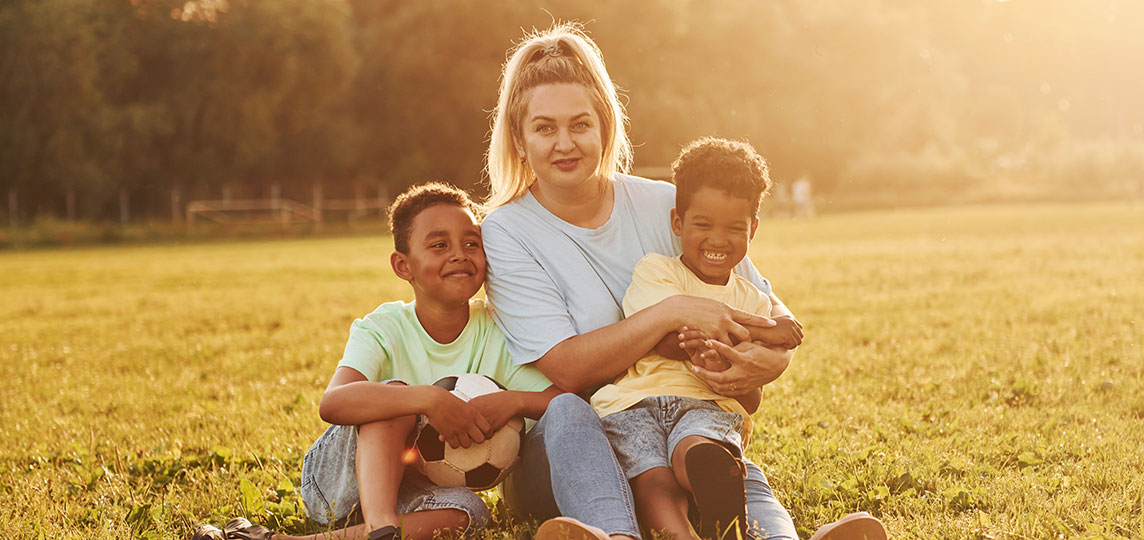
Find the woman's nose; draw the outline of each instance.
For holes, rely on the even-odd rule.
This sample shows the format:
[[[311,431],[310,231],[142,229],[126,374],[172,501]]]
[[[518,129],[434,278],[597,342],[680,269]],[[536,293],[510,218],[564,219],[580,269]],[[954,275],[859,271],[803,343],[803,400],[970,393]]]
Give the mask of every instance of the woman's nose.
[[[562,151],[570,150],[574,145],[570,132],[566,130],[559,130],[556,143],[556,149]]]

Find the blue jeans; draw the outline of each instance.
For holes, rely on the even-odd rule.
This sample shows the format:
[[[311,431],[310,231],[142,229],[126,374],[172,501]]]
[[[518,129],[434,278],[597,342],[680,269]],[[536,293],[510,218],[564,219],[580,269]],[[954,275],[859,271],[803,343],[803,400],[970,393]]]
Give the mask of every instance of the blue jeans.
[[[563,515],[600,528],[609,534],[621,534],[640,538],[629,485],[612,451],[598,415],[587,402],[572,394],[564,394],[553,399],[544,415],[526,435],[520,463],[502,485],[505,504],[516,514],[540,520]],[[761,469],[747,460],[748,475],[746,482],[747,516],[758,538],[769,540],[798,540],[791,517],[774,496]]]

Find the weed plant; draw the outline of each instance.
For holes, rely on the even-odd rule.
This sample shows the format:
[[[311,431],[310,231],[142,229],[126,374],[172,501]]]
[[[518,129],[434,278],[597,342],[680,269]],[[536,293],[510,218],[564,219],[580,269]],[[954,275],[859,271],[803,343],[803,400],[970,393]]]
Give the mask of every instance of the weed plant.
[[[819,526],[852,511],[868,511],[883,519],[893,538],[1144,538],[1144,363],[1141,324],[1144,299],[1144,207],[1131,203],[1006,206],[833,215],[814,220],[762,222],[750,255],[806,326],[806,340],[786,374],[766,388],[748,454],[761,465],[805,538]],[[289,533],[317,532],[297,497],[301,455],[323,429],[316,406],[339,358],[350,322],[385,301],[410,298],[409,289],[388,270],[389,240],[379,237],[113,247],[0,253],[0,501],[0,538],[185,538],[198,521],[220,523],[237,514]],[[524,537],[535,525],[511,520],[488,491],[496,520],[484,540]]]

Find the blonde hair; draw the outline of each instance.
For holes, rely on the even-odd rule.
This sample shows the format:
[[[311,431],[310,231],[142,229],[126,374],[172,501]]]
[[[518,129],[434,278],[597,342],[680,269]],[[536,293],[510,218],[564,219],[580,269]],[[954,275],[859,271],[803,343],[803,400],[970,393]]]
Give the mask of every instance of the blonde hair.
[[[627,118],[616,89],[606,70],[599,48],[584,32],[580,23],[564,22],[528,35],[512,49],[501,75],[498,102],[493,114],[492,133],[486,157],[486,172],[490,189],[484,207],[490,210],[517,199],[527,191],[533,180],[533,174],[522,161],[516,142],[522,140],[523,117],[527,113],[528,97],[532,89],[545,84],[573,83],[582,85],[586,88],[600,118],[603,152],[595,174],[611,181],[616,173],[629,171],[632,160],[632,147],[627,134]]]

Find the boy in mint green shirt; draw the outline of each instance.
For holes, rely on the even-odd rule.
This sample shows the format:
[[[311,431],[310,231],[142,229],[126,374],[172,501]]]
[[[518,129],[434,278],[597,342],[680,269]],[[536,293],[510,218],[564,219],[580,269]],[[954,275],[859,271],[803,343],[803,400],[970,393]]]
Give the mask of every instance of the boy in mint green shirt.
[[[483,526],[490,514],[482,498],[465,487],[438,487],[409,467],[407,457],[421,425],[430,424],[453,448],[482,442],[516,416],[538,419],[559,391],[534,365],[514,365],[507,351],[503,334],[490,316],[482,299],[472,299],[485,279],[485,260],[475,205],[464,191],[444,184],[430,183],[406,190],[389,208],[395,248],[390,261],[395,274],[413,286],[415,302],[389,302],[353,323],[342,358],[322,398],[318,413],[331,425],[304,457],[300,492],[311,518],[322,523],[340,523],[358,506],[365,523],[308,538],[430,539],[439,534]],[[444,377],[464,373],[486,374],[509,389],[464,401],[432,383]],[[230,522],[226,538],[291,539],[240,519]],[[212,538],[217,528],[201,525],[194,538]]]

